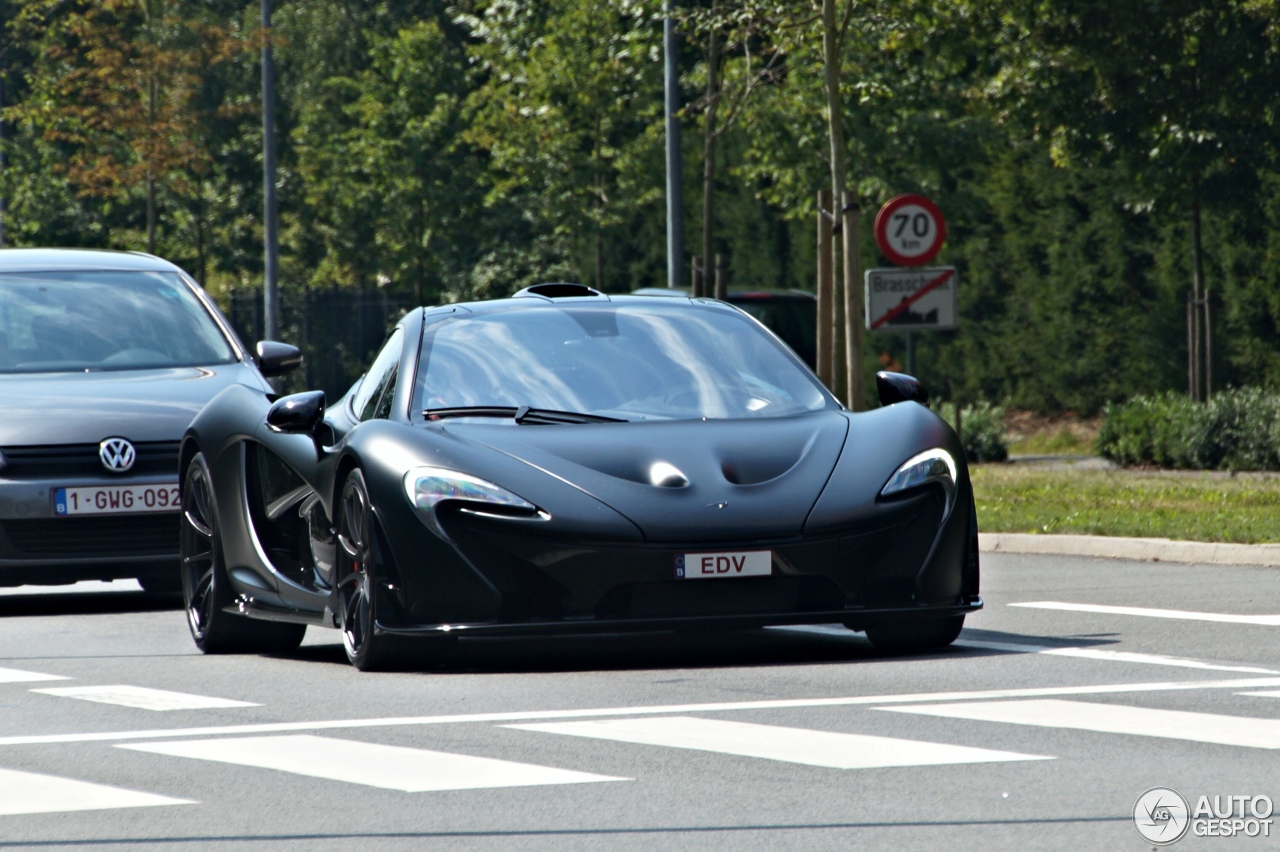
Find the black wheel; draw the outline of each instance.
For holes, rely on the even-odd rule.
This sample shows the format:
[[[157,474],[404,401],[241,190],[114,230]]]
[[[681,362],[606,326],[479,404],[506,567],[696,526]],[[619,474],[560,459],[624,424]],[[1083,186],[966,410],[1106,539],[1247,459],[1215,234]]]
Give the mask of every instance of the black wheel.
[[[339,511],[335,593],[344,646],[349,662],[362,671],[378,670],[393,664],[399,656],[399,644],[394,637],[377,633],[375,627],[379,611],[378,564],[374,530],[374,519],[367,488],[362,473],[357,469],[350,473],[342,488]]]
[[[225,569],[217,514],[207,462],[202,454],[197,454],[187,469],[182,494],[182,520],[180,538],[180,579],[189,628],[196,645],[205,653],[279,653],[297,649],[306,630],[305,625],[257,621],[225,610],[234,600]]]
[[[965,619],[964,615],[943,617],[904,619],[897,623],[866,628],[867,637],[877,649],[890,653],[905,653],[931,650],[945,647],[953,643],[960,634]]]

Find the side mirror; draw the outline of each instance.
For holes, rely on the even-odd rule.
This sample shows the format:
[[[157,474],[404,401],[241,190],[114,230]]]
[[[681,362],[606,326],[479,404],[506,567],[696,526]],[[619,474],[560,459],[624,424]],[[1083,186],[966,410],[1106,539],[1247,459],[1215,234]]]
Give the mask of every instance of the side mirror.
[[[322,422],[325,410],[325,395],[323,391],[310,391],[283,397],[271,405],[266,417],[267,427],[276,432],[292,434],[314,434]]]
[[[264,377],[272,377],[282,375],[295,369],[303,363],[303,354],[297,347],[276,341],[264,340],[258,342],[256,346],[258,368]]]
[[[913,401],[927,406],[929,398],[929,394],[922,384],[914,377],[899,373],[881,371],[876,374],[876,382],[879,399],[882,405],[889,405],[901,402]]]

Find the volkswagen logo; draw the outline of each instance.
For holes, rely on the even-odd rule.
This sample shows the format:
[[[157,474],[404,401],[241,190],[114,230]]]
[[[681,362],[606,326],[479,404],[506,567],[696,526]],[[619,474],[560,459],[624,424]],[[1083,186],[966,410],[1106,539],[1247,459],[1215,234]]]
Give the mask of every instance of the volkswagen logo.
[[[135,463],[137,457],[135,448],[129,441],[123,438],[109,438],[102,441],[99,446],[99,456],[102,464],[108,471],[122,473],[131,469]]]

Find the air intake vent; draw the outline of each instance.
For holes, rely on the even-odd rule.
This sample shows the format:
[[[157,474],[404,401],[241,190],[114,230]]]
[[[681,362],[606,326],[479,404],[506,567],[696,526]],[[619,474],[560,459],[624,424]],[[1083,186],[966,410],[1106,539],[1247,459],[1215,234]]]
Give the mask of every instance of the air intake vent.
[[[555,282],[534,285],[515,293],[514,297],[538,296],[550,299],[560,298],[599,297],[605,295],[598,291],[583,284],[564,282]]]

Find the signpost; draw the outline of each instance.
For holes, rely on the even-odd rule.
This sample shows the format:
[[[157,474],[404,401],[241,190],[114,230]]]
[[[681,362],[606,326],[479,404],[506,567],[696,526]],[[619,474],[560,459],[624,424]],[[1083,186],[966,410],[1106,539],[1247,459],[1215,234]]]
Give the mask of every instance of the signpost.
[[[903,269],[871,269],[866,274],[866,316],[869,330],[901,331],[918,330],[953,330],[957,328],[956,287],[956,271],[954,267],[920,267]]]
[[[909,194],[896,197],[885,204],[877,215],[874,228],[876,240],[883,254],[893,263],[900,266],[922,266],[934,260],[946,239],[946,222],[939,208],[930,200],[922,196]]]
[[[929,199],[919,195],[908,194],[895,197],[883,206],[876,217],[874,228],[876,241],[885,257],[900,268],[872,269],[865,274],[866,318],[868,330],[906,331],[907,373],[915,374],[913,330],[952,330],[957,328],[957,275],[954,267],[926,267],[937,256],[946,238],[946,221],[940,209]]]

